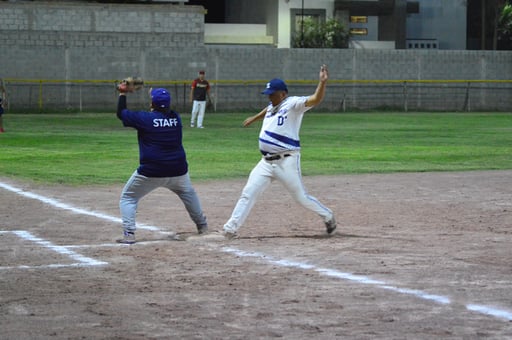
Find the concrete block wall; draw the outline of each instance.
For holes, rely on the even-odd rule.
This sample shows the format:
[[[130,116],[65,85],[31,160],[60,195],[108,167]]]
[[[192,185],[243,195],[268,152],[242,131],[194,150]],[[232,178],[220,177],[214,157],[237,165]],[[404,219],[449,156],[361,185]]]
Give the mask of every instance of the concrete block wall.
[[[204,12],[203,7],[162,4],[147,6],[139,5],[51,2],[37,1],[39,2],[0,2],[0,45],[2,49],[0,56],[0,76],[4,78],[45,79],[114,79],[135,73],[140,74],[145,71],[145,53],[169,56],[167,60],[173,58],[173,53],[187,49],[204,48]],[[159,72],[155,72],[149,77],[156,77]],[[169,76],[164,72],[162,76]]]
[[[40,1],[36,2],[0,2],[0,29],[18,31],[60,31],[83,32],[114,32],[163,33],[189,33],[198,34],[204,31],[204,10],[198,6],[188,6],[164,4],[139,5],[119,4],[73,3],[64,1],[52,2]]]
[[[362,49],[278,49],[271,46],[228,46],[204,45],[204,11],[202,7],[165,4],[142,5],[56,2],[0,2],[0,78],[62,80],[62,87],[55,85],[44,89],[44,104],[76,108],[78,96],[70,95],[73,91],[65,88],[64,81],[121,79],[129,75],[140,76],[149,81],[169,82],[177,104],[184,108],[187,103],[189,82],[196,76],[199,69],[205,69],[209,80],[218,84],[213,90],[217,95],[218,109],[259,108],[268,100],[260,95],[261,89],[270,78],[279,77],[290,82],[290,93],[307,95],[314,91],[315,85],[302,84],[301,80],[317,80],[319,67],[323,63],[328,65],[332,82],[322,107],[335,110],[339,109],[342,101],[354,107],[363,109],[382,106],[402,107],[403,89],[399,86],[357,86],[350,84],[335,84],[338,80],[432,80],[477,79],[512,80],[512,51],[396,50]],[[487,107],[500,101],[500,109],[512,111],[512,94],[509,86],[496,91],[472,88],[472,92],[476,93],[474,107]],[[9,87],[11,104],[32,107],[37,104],[25,94],[38,92],[38,87],[27,89],[27,85],[11,83]],[[450,110],[450,98],[435,100],[444,93],[438,90],[411,100],[425,108]],[[85,107],[110,105],[112,101],[112,84],[107,83],[102,96],[101,84],[94,87],[93,103],[82,102]],[[226,80],[252,81],[247,84],[229,85]],[[458,97],[466,95],[464,89],[453,92]]]
[[[301,80],[314,80],[318,78],[319,67],[323,62],[329,66],[331,83],[341,82],[337,85],[330,85],[323,106],[330,109],[337,110],[344,99],[351,108],[368,109],[380,107],[403,107],[404,93],[403,84],[391,85],[387,84],[375,85],[348,84],[341,81],[382,80],[512,80],[512,51],[448,51],[430,50],[426,51],[408,50],[365,50],[345,49],[341,50],[295,49],[233,48],[207,47],[208,55],[213,56],[206,62],[209,79],[222,79],[262,80],[258,90],[270,79],[276,77],[283,78],[291,83],[290,92],[295,88],[301,94],[311,94],[315,86],[300,85]],[[437,110],[461,110],[464,106],[467,82],[453,85],[441,84],[419,84],[409,88],[410,109]],[[494,91],[488,88],[492,85],[480,84],[470,85],[474,109],[495,109],[512,111],[512,83],[497,85]],[[242,96],[234,89],[230,91],[222,91],[219,102],[232,104],[252,100],[253,96]]]

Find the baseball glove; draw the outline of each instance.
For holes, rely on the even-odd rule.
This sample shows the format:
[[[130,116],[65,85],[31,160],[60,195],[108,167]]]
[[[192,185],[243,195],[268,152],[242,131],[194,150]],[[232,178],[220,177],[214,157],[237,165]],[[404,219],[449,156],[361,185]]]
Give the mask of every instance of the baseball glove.
[[[139,77],[128,77],[124,79],[116,86],[119,92],[133,92],[139,90],[143,87],[144,83],[144,81]]]

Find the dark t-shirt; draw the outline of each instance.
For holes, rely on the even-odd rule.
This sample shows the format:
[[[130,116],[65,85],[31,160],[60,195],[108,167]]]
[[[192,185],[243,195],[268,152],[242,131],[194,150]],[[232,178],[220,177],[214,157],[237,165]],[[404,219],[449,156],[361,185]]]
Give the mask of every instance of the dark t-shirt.
[[[192,82],[192,86],[191,87],[194,92],[193,93],[193,100],[201,101],[205,101],[207,92],[210,88],[209,82],[206,80],[202,80],[198,78]]]
[[[138,173],[147,177],[172,177],[181,176],[187,173],[188,167],[185,151],[182,144],[182,125],[181,118],[177,112],[163,113],[156,111],[147,112],[145,111],[131,111],[123,108],[120,112],[120,118],[125,126],[135,128],[138,133],[138,138],[140,165],[138,168]],[[125,96],[120,96],[120,100]]]

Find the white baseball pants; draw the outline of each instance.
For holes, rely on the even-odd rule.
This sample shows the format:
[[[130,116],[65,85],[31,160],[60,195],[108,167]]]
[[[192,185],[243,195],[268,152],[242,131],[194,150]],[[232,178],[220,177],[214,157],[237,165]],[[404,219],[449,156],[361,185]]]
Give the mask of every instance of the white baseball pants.
[[[203,122],[205,113],[206,105],[206,101],[200,101],[194,100],[191,115],[191,126],[193,127],[197,116],[197,127],[199,128],[203,127]]]
[[[244,223],[256,201],[273,180],[279,180],[290,193],[295,200],[304,207],[314,212],[323,218],[325,223],[334,217],[332,211],[319,202],[315,197],[308,195],[302,183],[300,163],[300,152],[289,152],[290,156],[274,161],[268,161],[262,158],[250,173],[248,180],[236,205],[232,213],[231,217],[224,226],[224,230],[232,233],[237,231]]]

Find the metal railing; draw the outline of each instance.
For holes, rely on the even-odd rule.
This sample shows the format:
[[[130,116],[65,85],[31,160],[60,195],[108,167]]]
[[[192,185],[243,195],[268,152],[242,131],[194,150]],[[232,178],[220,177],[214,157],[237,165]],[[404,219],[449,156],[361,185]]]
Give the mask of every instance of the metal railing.
[[[512,111],[512,80],[329,80],[326,96],[319,109],[331,111],[360,111],[378,110],[421,111]],[[115,89],[116,80],[44,80],[22,79],[4,79],[9,99],[4,108],[9,112],[41,112],[64,111],[76,112],[91,111],[114,111],[117,103],[117,93]],[[214,111],[259,110],[268,103],[268,97],[260,94],[268,80],[253,80],[245,81],[235,80],[211,81]],[[150,104],[147,90],[151,87],[165,87],[171,92],[173,108],[179,111],[190,110],[189,95],[191,81],[177,80],[175,81],[146,81],[145,88],[130,95],[129,102],[130,107],[146,107]],[[287,80],[290,95],[310,95],[316,90],[317,81],[307,81]]]

